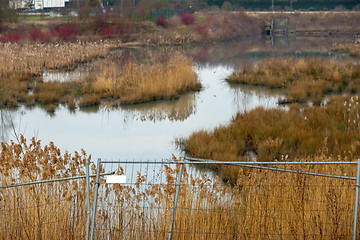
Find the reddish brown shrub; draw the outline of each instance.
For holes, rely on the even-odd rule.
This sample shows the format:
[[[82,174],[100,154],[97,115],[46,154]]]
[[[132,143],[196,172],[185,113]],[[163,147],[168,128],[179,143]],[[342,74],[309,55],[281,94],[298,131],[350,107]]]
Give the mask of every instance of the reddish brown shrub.
[[[74,26],[70,26],[62,25],[64,26],[59,26],[55,28],[52,32],[52,34],[56,36],[61,40],[66,41],[75,40],[78,35],[79,35],[79,31]]]
[[[165,17],[161,16],[159,17],[155,20],[156,25],[166,28],[169,26],[169,23]]]
[[[49,33],[48,35],[47,33],[42,31],[43,30],[38,29],[34,28],[36,29],[31,29],[29,33],[29,37],[31,41],[33,41],[48,42],[50,39]]]
[[[200,25],[196,27],[195,30],[198,34],[205,38],[207,36],[209,29],[207,25]]]
[[[114,33],[114,32],[113,28],[107,26],[103,26],[105,27],[100,28],[99,33],[102,37],[103,38],[109,38],[113,37]]]
[[[4,33],[0,38],[0,42],[6,43],[4,42],[18,42],[25,37],[24,36],[22,33],[17,32],[13,32],[11,33]]]
[[[183,24],[187,25],[191,25],[195,23],[195,17],[193,13],[186,11],[185,11],[181,13],[180,16]]]

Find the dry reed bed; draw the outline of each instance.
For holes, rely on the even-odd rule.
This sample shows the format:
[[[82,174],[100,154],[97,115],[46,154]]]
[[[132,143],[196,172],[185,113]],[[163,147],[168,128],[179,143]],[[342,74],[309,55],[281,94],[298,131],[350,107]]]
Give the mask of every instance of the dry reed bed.
[[[287,99],[283,102],[305,102],[309,100],[316,104],[320,104],[325,94],[334,93],[350,92],[355,93],[359,92],[360,74],[360,69],[357,63],[351,62],[341,63],[333,59],[309,58],[302,59],[290,58],[279,58],[275,59],[267,59],[257,63],[252,67],[247,65],[241,72],[235,72],[226,78],[229,83],[236,83],[265,86],[273,88],[283,88],[287,90]]]
[[[352,229],[355,183],[350,181],[293,174],[243,169],[238,169],[239,177],[235,185],[231,186],[223,183],[219,178],[212,180],[204,174],[194,176],[189,169],[185,167],[174,229],[173,239],[245,239],[249,238],[262,239],[351,239]],[[0,238],[5,239],[83,239],[85,235],[86,211],[84,180],[4,189],[0,189]],[[120,239],[167,239],[174,197],[176,179],[179,168],[172,168],[165,165],[163,172],[157,172],[156,179],[163,178],[159,185],[155,181],[149,184],[146,176],[138,172],[133,185],[106,185],[101,182],[97,219],[96,238],[101,239],[115,238]],[[42,148],[39,141],[31,140],[29,145],[24,138],[20,137],[19,143],[2,143],[0,171],[1,185],[12,183],[79,175],[83,175],[83,165],[87,157],[84,151],[73,156],[67,153],[63,154],[51,143]],[[293,168],[299,170],[354,176],[356,169],[355,164],[351,167],[323,166]],[[314,158],[299,159],[299,161],[334,161],[334,159],[319,156]],[[91,184],[92,190],[95,184],[92,180]],[[119,175],[124,171],[120,168]]]
[[[39,76],[44,70],[51,69],[69,69],[75,67],[77,64],[88,61],[98,57],[104,57],[109,50],[111,44],[107,42],[83,42],[67,43],[64,42],[60,43],[21,43],[23,44],[12,43],[0,44],[0,90],[1,94],[0,101],[2,107],[12,107],[16,106],[20,103],[31,105],[36,102],[48,104],[58,102],[63,95],[64,91],[58,92],[59,88],[59,83],[55,83],[55,86],[51,86],[51,83],[45,83],[34,81],[32,77]],[[30,94],[29,90],[35,90],[35,95]],[[39,94],[41,89],[45,90],[45,93]]]
[[[76,64],[88,61],[98,57],[103,57],[108,53],[109,49],[112,45],[110,42],[98,41],[100,42],[79,42],[42,43],[2,43],[0,46],[0,68],[1,76],[5,76],[14,73],[21,73],[23,72],[33,74],[39,74],[46,69],[66,69],[74,67]]]
[[[154,59],[149,63],[136,63],[132,61],[128,62],[120,70],[118,65],[110,62],[108,65],[103,65],[95,72],[99,72],[92,85],[94,92],[102,97],[110,96],[113,98],[119,98],[121,104],[128,104],[158,100],[179,98],[179,94],[189,91],[199,90],[201,87],[193,68],[193,63],[191,59],[182,55],[175,54],[164,59]]]
[[[353,158],[357,158],[360,154],[360,123],[359,119],[360,109],[358,96],[349,98],[347,97],[338,97],[333,99],[324,107],[306,107],[302,108],[297,105],[291,105],[289,111],[277,109],[266,110],[259,108],[236,116],[228,126],[220,126],[211,131],[207,130],[202,130],[192,133],[186,141],[184,149],[192,156],[202,158],[232,161],[246,161],[249,152],[254,152],[257,156],[257,161],[270,161],[279,160],[284,156],[291,158],[302,158],[308,156],[314,156],[322,152],[328,156],[338,156]],[[220,166],[216,168],[212,166],[220,175],[224,179],[229,180],[234,183],[237,177],[237,170],[228,166]]]
[[[5,189],[0,189],[0,239],[73,239],[80,236],[85,236],[83,231],[86,221],[86,209],[81,205],[85,203],[85,182],[74,181],[72,182],[66,182],[34,185],[26,187],[22,187]],[[9,144],[1,142],[0,165],[0,185],[5,185],[66,177],[84,175],[84,171],[83,167],[87,157],[86,153],[82,149],[81,153],[76,152],[72,155],[68,153],[63,153],[52,143],[43,147],[41,141],[33,139],[29,142],[22,136],[17,137],[17,143],[13,142]]]
[[[238,169],[239,177],[237,183],[232,186],[222,183],[220,179],[212,180],[205,174],[195,177],[185,167],[174,228],[173,238],[178,239],[268,239],[351,239],[355,188],[354,183],[347,180],[325,179],[300,175],[243,169]],[[112,191],[115,204],[109,207],[105,204],[101,207],[103,224],[99,226],[97,234],[102,239],[112,236],[116,238],[147,239],[166,239],[168,232],[175,189],[176,175],[179,169],[172,169],[166,166],[165,171],[167,182],[163,185],[144,185],[147,177],[138,173],[136,185],[126,187],[118,185],[107,193]],[[293,168],[299,170],[328,173],[354,175],[356,170],[355,165],[345,170],[334,166],[317,166]],[[299,161],[334,161],[330,158],[317,157],[313,159],[307,158]],[[116,224],[108,227],[113,220]]]
[[[76,81],[64,83],[56,82],[43,82],[40,77],[34,81],[33,76],[39,76],[44,69],[65,69],[74,68],[79,62],[85,62],[97,57],[104,57],[112,46],[111,42],[86,43],[76,42],[78,43],[56,44],[3,44],[0,57],[1,67],[0,83],[2,87],[0,91],[2,92],[0,101],[2,106],[9,107],[18,106],[21,102],[27,105],[40,104],[47,104],[49,111],[54,111],[59,103],[67,104],[69,108],[94,106],[100,104],[104,100],[115,100],[115,105],[144,102],[157,100],[178,98],[180,94],[190,90],[199,90],[201,86],[193,69],[193,62],[182,55],[174,54],[160,61],[153,59],[152,63],[142,63],[128,62],[123,67],[108,60],[99,66],[85,78]]]
[[[351,56],[360,57],[360,39],[358,39],[356,43],[352,44],[340,44],[334,47],[333,51],[343,51],[348,52]]]

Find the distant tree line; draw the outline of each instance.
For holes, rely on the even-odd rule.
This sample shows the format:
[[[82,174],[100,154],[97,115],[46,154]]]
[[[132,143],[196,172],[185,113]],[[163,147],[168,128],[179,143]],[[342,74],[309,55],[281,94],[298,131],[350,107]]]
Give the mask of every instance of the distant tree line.
[[[360,0],[103,0],[103,2],[113,6],[132,6],[134,9],[139,7],[147,10],[164,9],[193,8],[192,10],[207,8],[215,6],[221,8],[225,7],[228,10],[246,9],[247,10],[269,10],[273,8],[276,10],[282,9],[313,10],[332,10],[337,9],[342,10],[349,9],[347,10],[355,9],[360,10]],[[76,0],[79,1],[91,2],[90,1],[98,2],[98,0]]]
[[[68,9],[78,9],[79,16],[93,15],[93,9],[99,9],[101,4],[101,6],[110,7],[121,16],[129,17],[132,19],[136,19],[141,20],[153,17],[164,13],[158,10],[166,10],[169,16],[177,12],[181,9],[184,9],[188,11],[195,11],[203,9],[212,9],[220,8],[224,10],[237,10],[241,9],[250,10],[287,10],[291,9],[296,10],[338,10],[353,9],[360,10],[360,0],[70,0],[67,4]],[[9,7],[9,0],[0,0],[0,33],[5,22],[15,22],[17,19],[17,13],[18,11],[13,8]]]
[[[16,10],[9,8],[9,1],[7,0],[0,0],[0,33],[2,29],[2,27],[4,22],[16,22],[17,18]]]
[[[207,4],[211,6],[212,5],[216,5],[220,7],[225,3],[223,2],[228,2],[234,6],[241,7],[245,9],[271,9],[273,3],[275,8],[279,8],[284,9],[292,7],[294,9],[319,10],[330,10],[338,8],[353,9],[357,5],[359,5],[359,0],[272,0],[214,0],[206,0]]]

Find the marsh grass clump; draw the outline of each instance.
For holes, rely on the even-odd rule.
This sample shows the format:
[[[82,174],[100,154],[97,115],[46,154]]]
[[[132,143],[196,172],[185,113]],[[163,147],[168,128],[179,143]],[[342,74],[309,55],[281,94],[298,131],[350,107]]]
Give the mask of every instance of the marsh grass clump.
[[[24,76],[21,74],[18,75],[21,77],[13,79],[13,75],[11,74],[4,77],[0,76],[0,105],[6,107],[15,107],[19,105],[18,103],[21,102],[27,102],[28,88],[28,82],[24,80]],[[10,77],[11,81],[8,77]]]
[[[67,105],[70,110],[74,110],[76,107],[76,102],[74,97],[72,96],[68,96],[67,103]]]
[[[79,107],[83,108],[87,107],[98,106],[100,104],[100,100],[98,95],[94,94],[87,94],[82,96],[78,104],[79,106]]]
[[[45,83],[41,82],[37,82],[37,83],[34,89],[34,97],[37,102],[46,104],[57,103],[66,95],[66,90],[62,85],[60,82],[47,82]]]
[[[63,97],[70,91],[67,85],[58,82],[48,83],[41,82],[41,74],[44,70],[55,69],[73,69],[77,64],[89,61],[96,58],[105,56],[110,47],[110,43],[102,42],[85,43],[79,42],[72,43],[42,43],[6,44],[2,44],[0,51],[0,76],[1,90],[5,94],[13,96],[19,102],[32,103],[34,98],[38,103],[56,103],[63,100]],[[34,90],[34,97],[29,93]]]
[[[0,50],[0,90],[1,94],[0,101],[1,106],[6,107],[16,106],[22,103],[29,105],[36,103],[45,104],[57,104],[61,102],[66,102],[66,96],[73,93],[73,89],[68,84],[64,84],[57,82],[42,82],[40,75],[44,69],[67,69],[75,67],[77,64],[91,60],[95,58],[105,56],[110,47],[110,43],[102,42],[85,43],[79,42],[73,42],[71,43],[21,43],[23,44],[12,43],[2,44]]]
[[[339,156],[351,158],[356,158],[360,153],[360,140],[359,115],[360,111],[359,102],[359,96],[354,97],[341,97],[335,98],[328,103],[326,107],[304,107],[303,109],[296,105],[292,106],[289,111],[276,109],[266,110],[262,108],[258,108],[242,114],[238,114],[233,120],[229,126],[220,126],[211,131],[200,130],[191,134],[187,140],[184,148],[191,156],[202,158],[229,161],[247,161],[247,153],[254,152],[257,156],[257,161],[269,161],[280,160],[283,156],[287,156],[292,159],[297,158],[303,158],[307,156],[314,156],[320,153],[324,153],[329,156]],[[232,170],[228,167],[218,166],[215,170],[219,173],[222,178],[235,182],[237,177],[236,171]]]
[[[196,74],[193,69],[193,62],[188,58],[181,55],[175,55],[161,61],[153,61],[149,63],[145,63],[137,64],[133,62],[126,63],[120,70],[115,63],[101,66],[100,73],[92,85],[95,93],[105,97],[110,96],[115,99],[119,98],[121,104],[129,104],[153,101],[156,100],[165,100],[178,98],[180,94],[188,91],[199,90],[201,86],[197,79]]]
[[[356,93],[358,90],[357,85],[360,80],[360,71],[356,63],[351,62],[341,63],[333,59],[328,60],[317,58],[307,58],[303,59],[289,58],[278,58],[276,59],[266,59],[256,63],[254,67],[246,66],[241,72],[231,74],[226,80],[230,83],[236,83],[265,86],[272,88],[283,88],[287,90],[287,98],[284,102],[306,102],[309,100],[315,103],[320,103],[325,94],[334,93],[352,92]]]

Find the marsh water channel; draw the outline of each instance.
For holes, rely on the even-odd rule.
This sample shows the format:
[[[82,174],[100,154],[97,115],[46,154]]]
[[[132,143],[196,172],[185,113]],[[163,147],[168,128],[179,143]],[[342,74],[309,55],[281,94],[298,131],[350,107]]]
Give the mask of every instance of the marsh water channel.
[[[203,87],[201,91],[184,94],[178,100],[155,102],[118,107],[114,108],[103,106],[99,108],[79,109],[71,111],[65,106],[58,107],[54,113],[50,114],[39,106],[29,108],[1,109],[1,141],[8,141],[14,139],[14,133],[20,133],[29,139],[33,137],[42,141],[42,144],[47,144],[51,141],[63,151],[74,152],[83,149],[94,159],[100,158],[110,160],[158,160],[171,158],[172,154],[179,156],[180,152],[175,143],[176,139],[187,138],[192,132],[203,129],[210,130],[220,125],[227,125],[238,112],[249,111],[260,106],[266,108],[287,108],[278,104],[278,100],[284,97],[284,93],[280,90],[275,91],[259,87],[252,87],[241,85],[231,85],[224,81],[226,77],[246,64],[253,64],[263,58],[269,58],[283,56],[294,56],[301,57],[309,55],[340,58],[345,56],[330,52],[331,47],[335,44],[341,42],[348,42],[353,40],[351,36],[344,39],[337,37],[325,38],[315,37],[287,39],[283,38],[266,40],[263,35],[214,45],[200,45],[188,47],[137,47],[112,50],[111,58],[121,57],[125,58],[130,55],[141,58],[150,52],[160,51],[164,54],[176,50],[193,57],[195,64],[194,68]],[[81,66],[73,72],[47,72],[43,74],[44,81],[70,81],[86,73]]]

